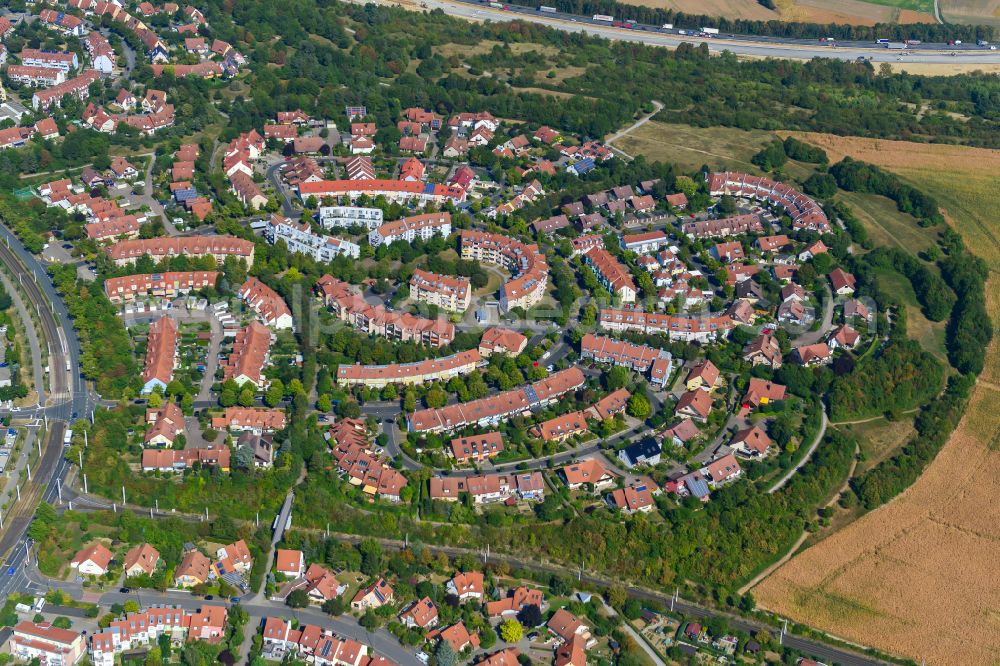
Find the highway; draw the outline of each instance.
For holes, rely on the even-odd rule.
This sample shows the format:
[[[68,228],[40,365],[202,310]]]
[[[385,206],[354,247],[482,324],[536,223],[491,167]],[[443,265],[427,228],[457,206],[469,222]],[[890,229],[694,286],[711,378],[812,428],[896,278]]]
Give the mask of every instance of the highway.
[[[542,13],[530,8],[507,4],[508,10],[495,9],[474,0],[421,0],[421,6],[429,10],[438,9],[449,15],[469,20],[494,22],[520,20],[541,24],[570,32],[577,32],[620,41],[637,42],[655,46],[674,48],[683,43],[699,44],[707,42],[710,52],[717,53],[728,51],[740,56],[809,60],[817,57],[844,60],[868,59],[875,63],[903,61],[913,63],[1000,64],[1000,50],[994,51],[968,44],[953,46],[942,44],[919,44],[902,51],[894,50],[869,42],[822,42],[810,39],[789,39],[743,35],[717,35],[706,37],[683,35],[677,29],[665,30],[657,26],[645,26],[641,29],[617,28],[605,22],[594,21],[591,16],[581,16],[559,13]]]

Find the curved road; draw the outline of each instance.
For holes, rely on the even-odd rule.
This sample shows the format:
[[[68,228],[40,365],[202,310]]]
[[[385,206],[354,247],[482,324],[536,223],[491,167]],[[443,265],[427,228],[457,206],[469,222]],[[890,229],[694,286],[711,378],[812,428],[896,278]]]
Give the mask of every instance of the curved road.
[[[695,35],[680,35],[678,30],[664,31],[657,27],[647,26],[643,29],[616,28],[606,23],[596,23],[588,16],[542,13],[530,8],[508,5],[509,11],[499,10],[470,0],[422,0],[421,6],[430,10],[438,9],[449,15],[475,21],[506,21],[521,20],[571,32],[584,33],[614,40],[636,42],[662,47],[675,48],[683,43],[700,44],[705,42],[712,53],[730,52],[740,56],[764,57],[807,60],[818,57],[845,60],[867,59],[876,62],[895,62],[901,59],[911,63],[1000,64],[1000,51],[992,51],[967,44],[954,47],[941,44],[922,44],[903,51],[891,50],[865,42],[837,42],[838,46],[832,46],[833,42],[821,43],[815,40],[797,40],[768,37],[722,35],[711,37],[699,37]],[[382,0],[390,4],[399,4],[390,0]]]

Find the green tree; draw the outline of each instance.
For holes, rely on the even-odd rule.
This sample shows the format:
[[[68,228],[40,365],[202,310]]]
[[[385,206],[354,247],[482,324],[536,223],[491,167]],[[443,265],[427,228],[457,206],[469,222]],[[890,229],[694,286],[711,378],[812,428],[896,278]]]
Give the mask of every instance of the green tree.
[[[284,396],[284,386],[280,379],[276,379],[272,380],[265,393],[264,402],[268,407],[276,407],[281,401]]]
[[[332,407],[332,399],[330,395],[326,394],[322,394],[317,398],[316,407],[320,412],[326,413],[331,411]]]
[[[651,414],[651,406],[647,397],[641,393],[637,392],[630,397],[627,407],[628,414],[636,418],[645,419]]]
[[[458,655],[448,641],[440,640],[434,655],[436,660],[437,666],[456,666],[458,659]]]
[[[516,619],[508,618],[500,623],[499,628],[500,637],[507,643],[516,643],[521,640],[524,634],[523,626]]]
[[[302,587],[291,592],[286,599],[286,605],[292,608],[306,608],[309,604],[309,599],[307,591]]]
[[[243,407],[252,407],[255,403],[255,394],[252,388],[248,386],[240,392],[238,399],[238,404]]]

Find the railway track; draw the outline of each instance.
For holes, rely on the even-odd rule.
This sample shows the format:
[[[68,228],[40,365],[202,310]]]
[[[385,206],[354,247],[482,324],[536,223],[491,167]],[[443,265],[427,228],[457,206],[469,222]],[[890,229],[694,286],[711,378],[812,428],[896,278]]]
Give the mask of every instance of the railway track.
[[[42,290],[35,281],[36,275],[27,268],[15,253],[5,243],[0,243],[0,259],[18,279],[30,302],[36,306],[43,331],[43,336],[49,345],[49,396],[55,398],[68,395],[69,391],[66,367],[66,352],[65,343],[54,317],[46,304],[47,300]]]

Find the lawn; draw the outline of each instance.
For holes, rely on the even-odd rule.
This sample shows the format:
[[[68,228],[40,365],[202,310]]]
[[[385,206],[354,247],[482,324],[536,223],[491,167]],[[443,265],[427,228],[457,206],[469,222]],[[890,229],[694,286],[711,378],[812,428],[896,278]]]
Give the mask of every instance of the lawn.
[[[857,466],[854,476],[859,477],[880,462],[895,453],[915,432],[913,425],[914,417],[910,414],[899,420],[892,422],[881,417],[862,423],[838,426],[836,427],[847,434],[856,438],[861,449],[862,457]]]
[[[888,270],[877,272],[877,279],[879,286],[887,293],[895,297],[905,305],[907,313],[907,329],[908,337],[919,342],[924,349],[933,354],[943,363],[947,363],[945,347],[945,335],[946,321],[933,322],[925,317],[917,301],[915,293],[909,281],[902,275],[895,271]]]
[[[757,168],[750,162],[750,158],[775,137],[770,132],[759,130],[746,131],[730,128],[697,128],[686,125],[649,121],[613,144],[630,155],[643,155],[652,161],[670,162],[684,171],[694,171],[707,163],[714,168],[758,172]]]
[[[872,194],[840,191],[836,197],[847,203],[855,213],[877,245],[899,247],[915,254],[927,249],[935,244],[939,231],[932,228],[920,228],[913,217],[898,211],[894,202],[887,198]]]

